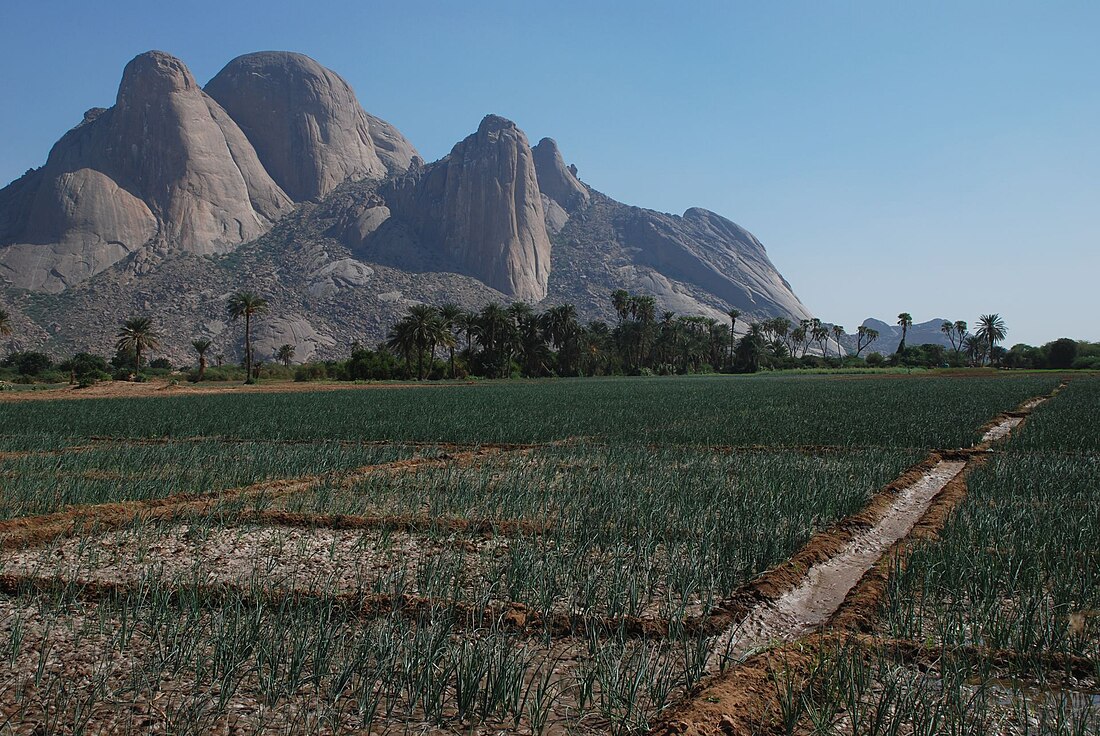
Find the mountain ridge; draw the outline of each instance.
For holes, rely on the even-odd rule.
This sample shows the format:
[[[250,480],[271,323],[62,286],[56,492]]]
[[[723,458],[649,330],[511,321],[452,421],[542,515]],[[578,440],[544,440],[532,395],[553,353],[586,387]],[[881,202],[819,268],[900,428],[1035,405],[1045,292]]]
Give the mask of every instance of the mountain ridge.
[[[201,89],[182,62],[163,52],[147,52],[128,64],[114,108],[93,110],[56,144],[46,164],[0,190],[0,275],[8,282],[4,295],[27,335],[58,351],[110,348],[116,323],[136,313],[152,315],[162,327],[167,353],[183,360],[191,337],[208,337],[239,349],[224,316],[224,300],[234,289],[249,288],[269,296],[273,308],[260,331],[295,345],[299,359],[340,355],[351,341],[375,341],[411,303],[452,301],[474,309],[489,301],[527,300],[543,306],[570,300],[584,319],[610,319],[609,292],[618,287],[654,295],[660,308],[721,318],[733,307],[750,316],[811,316],[755,237],[726,218],[695,207],[675,216],[617,202],[584,183],[550,137],[532,145],[514,122],[491,114],[439,161],[426,163],[399,131],[365,110],[343,78],[299,53],[260,52],[235,58]],[[128,115],[153,126],[138,136]]]

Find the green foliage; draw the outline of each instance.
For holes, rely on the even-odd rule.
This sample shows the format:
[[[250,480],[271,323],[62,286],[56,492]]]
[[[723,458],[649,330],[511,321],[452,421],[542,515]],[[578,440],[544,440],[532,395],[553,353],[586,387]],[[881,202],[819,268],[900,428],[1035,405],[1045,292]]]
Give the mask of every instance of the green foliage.
[[[1049,367],[1057,369],[1066,369],[1072,366],[1077,357],[1078,350],[1078,346],[1077,342],[1068,338],[1060,338],[1046,346],[1047,359]]]
[[[521,384],[500,383],[443,386],[429,391],[298,392],[281,394],[197,395],[70,402],[38,402],[6,406],[8,432],[140,437],[225,436],[261,439],[347,439],[494,442],[533,442],[581,436],[616,442],[727,445],[880,445],[913,448],[966,447],[976,439],[976,429],[991,417],[1055,386],[1056,377],[1003,374],[968,378],[935,377],[835,379],[829,376],[659,377],[640,379],[563,380]]]
[[[0,362],[0,366],[11,369],[14,373],[25,376],[34,377],[40,376],[52,367],[53,362],[49,355],[38,352],[28,351],[22,352],[13,352]]]

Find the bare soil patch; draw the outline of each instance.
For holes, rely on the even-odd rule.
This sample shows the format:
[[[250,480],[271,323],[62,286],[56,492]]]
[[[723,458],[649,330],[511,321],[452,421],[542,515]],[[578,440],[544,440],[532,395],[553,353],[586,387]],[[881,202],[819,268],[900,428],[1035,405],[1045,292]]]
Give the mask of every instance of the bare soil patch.
[[[432,388],[460,385],[467,386],[482,385],[475,381],[430,382],[358,383],[326,383],[300,382],[281,380],[248,385],[241,383],[191,383],[184,381],[160,380],[151,380],[143,382],[105,381],[83,388],[69,386],[50,389],[0,392],[0,403],[9,402],[123,398],[158,397],[188,395],[258,393],[284,393]]]
[[[441,467],[451,463],[474,462],[498,450],[480,449],[428,458],[413,458],[362,467],[349,472],[264,481],[247,486],[206,494],[179,494],[163,498],[94,505],[41,516],[16,518],[0,522],[0,549],[18,549],[39,545],[60,537],[70,536],[78,532],[100,533],[125,526],[139,520],[161,520],[210,511],[217,505],[231,499],[259,497],[274,498],[307,490],[322,483],[335,481],[342,487],[351,486],[366,476],[378,473],[400,473],[427,466]]]

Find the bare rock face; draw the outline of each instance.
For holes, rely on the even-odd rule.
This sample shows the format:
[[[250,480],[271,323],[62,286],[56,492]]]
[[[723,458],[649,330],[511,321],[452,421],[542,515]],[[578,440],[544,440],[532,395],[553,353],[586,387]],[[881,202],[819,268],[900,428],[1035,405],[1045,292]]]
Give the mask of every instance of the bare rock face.
[[[0,192],[0,264],[13,285],[57,292],[98,272],[146,245],[201,254],[223,253],[266,232],[293,204],[264,170],[245,136],[220,106],[204,94],[182,62],[167,54],[153,51],[138,56],[126,66],[114,108],[89,110],[84,121],[56,143],[45,165]]]
[[[510,121],[491,114],[483,120],[477,132],[458,143],[447,157],[400,183],[385,198],[392,216],[406,224],[423,246],[438,249],[454,267],[512,298],[535,302],[545,298],[550,270],[550,243],[532,153],[525,135]],[[396,232],[396,224],[378,232]]]
[[[158,230],[157,220],[144,202],[118,186],[112,179],[93,169],[81,168],[42,182],[29,206],[25,243],[15,243],[0,251],[0,270],[16,287],[53,292],[61,291],[66,284],[84,280],[126,257],[154,237]]]
[[[691,208],[680,217],[637,208],[629,208],[616,224],[624,243],[637,250],[635,261],[675,280],[691,284],[750,314],[786,315],[796,319],[810,318],[810,314],[772,263],[763,246],[751,233],[725,218],[701,208]]]
[[[554,201],[564,210],[569,213],[587,204],[590,198],[589,189],[576,177],[576,167],[566,167],[555,140],[544,137],[532,150],[540,191]]]
[[[304,55],[286,52],[259,52],[236,57],[207,84],[204,91],[220,104],[241,128],[269,174],[294,201],[321,198],[347,179],[378,178],[405,171],[416,151],[406,139],[385,122],[366,114],[345,79]]]
[[[331,297],[344,289],[350,289],[366,285],[374,274],[374,270],[365,264],[353,258],[343,258],[324,264],[309,274],[309,283],[306,290],[309,295],[318,298],[326,298]]]
[[[293,362],[304,362],[309,360],[320,350],[334,346],[336,342],[331,336],[317,331],[304,316],[297,314],[290,314],[285,316],[265,318],[256,326],[253,338],[253,349],[256,359],[264,362],[273,361],[278,350],[283,344],[289,344],[294,350]]]

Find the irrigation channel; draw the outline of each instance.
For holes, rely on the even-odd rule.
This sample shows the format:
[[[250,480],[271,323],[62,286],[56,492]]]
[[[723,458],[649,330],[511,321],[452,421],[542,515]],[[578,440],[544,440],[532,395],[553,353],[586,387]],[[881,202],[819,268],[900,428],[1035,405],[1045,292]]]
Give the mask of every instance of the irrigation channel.
[[[668,710],[650,732],[652,736],[679,734],[753,734],[772,731],[777,692],[766,673],[771,655],[830,628],[841,634],[863,622],[867,601],[857,600],[861,583],[873,587],[869,574],[909,537],[950,485],[963,490],[948,502],[953,506],[965,493],[965,475],[973,463],[982,461],[995,443],[1005,439],[1023,424],[1028,415],[1064,387],[1063,383],[1049,396],[1036,397],[991,421],[978,444],[967,449],[934,453],[925,472],[902,487],[872,526],[854,535],[840,551],[811,565],[799,581],[776,596],[764,598],[718,639],[707,665],[721,661],[739,663],[700,684],[690,698]],[[783,652],[783,667],[791,668],[791,662]]]
[[[676,637],[700,628],[716,635],[707,655],[706,669],[714,674],[704,680],[678,704],[667,710],[651,733],[670,734],[754,733],[770,729],[775,691],[760,660],[824,631],[850,625],[840,621],[872,574],[940,505],[957,503],[965,493],[965,475],[975,463],[981,462],[994,444],[1009,436],[1049,396],[1032,399],[991,421],[979,443],[968,449],[939,451],[879,492],[864,510],[811,539],[803,549],[784,564],[759,576],[711,613],[685,621],[678,631],[658,630],[650,620],[563,621],[547,628],[562,636],[604,629],[644,637]],[[202,496],[183,495],[155,500],[105,504],[40,516],[0,522],[0,548],[13,551],[39,547],[60,538],[125,528],[136,521],[172,520],[209,510],[232,499],[281,496],[329,482],[348,484],[374,473],[402,473],[418,468],[477,462],[495,453],[526,454],[538,445],[489,445],[476,447],[452,445],[441,455],[409,458],[333,474],[263,482]],[[379,525],[414,530],[428,521],[417,518],[316,518],[276,512],[258,512],[254,520],[289,526],[309,526],[325,520],[331,528],[363,528]],[[35,577],[31,575],[5,577],[0,583],[3,592],[9,595],[73,582]],[[114,596],[134,585],[128,582],[84,581],[89,599]],[[359,615],[393,610],[394,601],[358,602]],[[438,602],[426,600],[402,603],[412,614]],[[524,631],[532,625],[527,611],[514,622],[514,629]],[[495,522],[491,530],[498,535],[513,533],[508,525]],[[312,597],[297,594],[272,597],[278,602]],[[490,617],[500,617],[508,604],[486,611]]]

